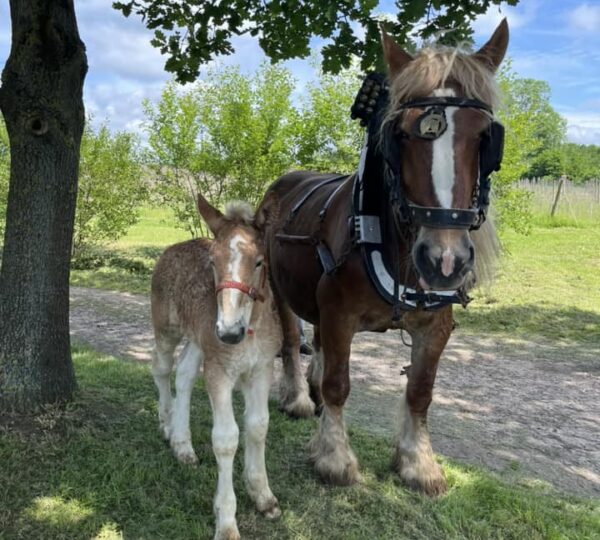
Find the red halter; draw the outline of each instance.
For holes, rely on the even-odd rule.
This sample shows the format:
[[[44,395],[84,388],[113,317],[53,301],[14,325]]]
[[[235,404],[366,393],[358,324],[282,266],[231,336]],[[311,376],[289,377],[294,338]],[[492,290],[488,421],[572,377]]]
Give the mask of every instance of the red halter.
[[[224,281],[216,286],[215,293],[218,294],[221,290],[226,289],[236,289],[241,291],[246,294],[254,301],[264,302],[265,298],[263,294],[261,294],[257,288],[249,286],[243,283],[235,281]],[[266,263],[264,263],[261,281],[261,289],[264,288],[266,280]]]

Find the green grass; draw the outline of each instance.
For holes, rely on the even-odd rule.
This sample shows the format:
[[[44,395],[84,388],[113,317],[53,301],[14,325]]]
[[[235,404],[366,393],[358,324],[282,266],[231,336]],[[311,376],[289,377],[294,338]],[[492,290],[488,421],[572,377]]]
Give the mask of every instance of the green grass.
[[[524,339],[540,336],[558,341],[573,340],[596,346],[600,345],[600,275],[600,224],[595,225],[582,218],[575,223],[571,218],[560,217],[551,222],[538,212],[531,234],[526,236],[507,231],[502,238],[506,250],[498,279],[490,291],[474,291],[475,300],[467,310],[455,309],[457,322],[462,330],[473,333],[496,333]],[[109,248],[109,252],[118,259],[116,263],[89,270],[73,270],[71,281],[74,285],[140,293],[149,293],[151,270],[157,258],[166,246],[189,237],[186,232],[175,228],[175,222],[168,210],[145,208],[139,223],[132,228],[128,235]],[[139,262],[144,267],[144,271],[132,271],[123,261]]]
[[[124,362],[79,348],[74,355],[79,387],[75,401],[63,411],[51,409],[30,418],[0,417],[0,537],[8,539],[186,539],[211,538],[213,531],[212,500],[216,483],[216,467],[210,444],[211,415],[207,398],[199,383],[192,400],[192,424],[193,442],[202,462],[195,468],[178,465],[157,431],[155,388],[147,366]],[[238,522],[243,538],[280,539],[488,539],[521,539],[598,538],[600,523],[598,501],[563,497],[540,483],[512,485],[485,471],[443,460],[442,464],[450,487],[448,494],[433,500],[406,490],[389,468],[391,449],[389,442],[357,430],[351,431],[351,441],[360,461],[365,482],[352,488],[331,488],[318,482],[307,459],[306,446],[317,420],[293,421],[273,409],[267,447],[267,464],[271,486],[279,499],[284,515],[273,523],[258,516],[246,494],[241,477],[241,447],[236,458],[235,487],[238,500]],[[237,401],[236,410],[239,419],[242,407]]]
[[[501,333],[520,338],[529,339],[534,336],[542,336],[555,340],[572,340],[596,346],[600,345],[600,248],[600,227],[574,228],[536,228],[527,236],[506,232],[503,236],[505,251],[498,278],[491,291],[474,291],[476,299],[467,310],[457,309],[455,313],[460,327],[470,332]]]
[[[152,207],[146,207],[142,210],[140,220],[135,225],[131,227],[126,236],[101,251],[102,256],[116,255],[119,259],[137,261],[146,267],[146,271],[134,271],[121,265],[111,265],[107,264],[98,268],[86,269],[72,269],[71,274],[71,285],[145,294],[149,292],[151,271],[157,259],[166,247],[175,243],[189,239],[190,235],[185,231],[176,227],[176,222],[170,210]]]

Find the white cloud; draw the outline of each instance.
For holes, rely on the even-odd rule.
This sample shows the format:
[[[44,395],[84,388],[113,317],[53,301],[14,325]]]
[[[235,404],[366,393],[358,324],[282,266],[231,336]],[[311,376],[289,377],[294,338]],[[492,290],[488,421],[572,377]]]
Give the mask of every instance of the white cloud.
[[[600,4],[592,5],[585,3],[580,5],[568,15],[570,29],[576,32],[591,32],[596,33],[600,32]]]
[[[475,38],[479,40],[483,39],[487,40],[502,20],[506,17],[510,30],[513,30],[527,25],[536,17],[539,5],[537,1],[531,0],[520,4],[516,7],[491,5],[488,9],[485,14],[479,16],[473,21],[472,26]]]
[[[572,112],[563,114],[567,121],[567,137],[570,142],[581,144],[591,144],[600,145],[600,113],[594,113]]]

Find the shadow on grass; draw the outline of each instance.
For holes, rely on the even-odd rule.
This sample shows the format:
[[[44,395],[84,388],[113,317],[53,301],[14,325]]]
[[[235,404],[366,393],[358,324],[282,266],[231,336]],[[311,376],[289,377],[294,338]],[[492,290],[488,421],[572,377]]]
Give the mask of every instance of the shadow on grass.
[[[473,332],[498,333],[527,338],[537,335],[554,340],[572,340],[600,346],[600,313],[547,303],[496,307],[492,304],[471,306],[467,310],[455,309],[455,317],[460,328]]]
[[[123,363],[82,350],[75,355],[80,388],[77,400],[64,411],[50,410],[34,418],[40,429],[36,433],[20,431],[18,423],[0,427],[1,494],[0,523],[6,538],[50,538],[54,539],[125,538],[211,538],[213,531],[212,503],[217,473],[210,445],[211,415],[206,394],[197,387],[193,400],[192,417],[193,442],[202,463],[193,468],[178,465],[157,433],[155,391],[147,367]],[[238,505],[238,521],[243,538],[352,538],[477,538],[496,537],[499,530],[505,538],[564,536],[581,538],[592,537],[597,520],[591,501],[562,498],[543,489],[508,486],[482,470],[445,463],[444,468],[450,484],[449,494],[435,501],[405,490],[388,468],[391,450],[385,441],[353,429],[353,443],[363,467],[365,482],[352,488],[330,488],[317,481],[307,460],[306,446],[317,420],[293,422],[273,410],[267,449],[269,480],[282,505],[283,517],[272,523],[257,515],[242,485],[242,451],[238,451],[234,476]],[[236,407],[237,418],[241,417],[242,407],[238,400]]]

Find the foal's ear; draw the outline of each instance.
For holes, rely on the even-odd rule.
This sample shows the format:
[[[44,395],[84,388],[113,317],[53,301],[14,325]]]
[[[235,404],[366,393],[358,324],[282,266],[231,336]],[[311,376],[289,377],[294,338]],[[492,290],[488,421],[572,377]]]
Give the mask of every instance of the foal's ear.
[[[254,220],[254,225],[259,231],[263,231],[275,222],[279,215],[279,201],[274,192],[269,192],[260,204],[256,212]]]
[[[488,67],[494,72],[498,69],[505,55],[507,49],[509,38],[509,29],[507,20],[505,17],[497,27],[489,41],[478,51],[472,55],[477,59]]]
[[[387,33],[384,28],[383,24],[380,24],[381,41],[382,43],[384,58],[390,74],[393,79],[409,62],[413,60],[413,57],[401,48]]]
[[[201,216],[214,236],[216,236],[218,231],[224,222],[224,217],[222,213],[211,205],[201,194],[198,194],[197,205],[198,210]]]

